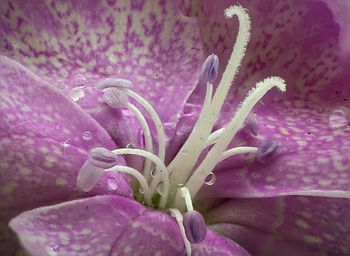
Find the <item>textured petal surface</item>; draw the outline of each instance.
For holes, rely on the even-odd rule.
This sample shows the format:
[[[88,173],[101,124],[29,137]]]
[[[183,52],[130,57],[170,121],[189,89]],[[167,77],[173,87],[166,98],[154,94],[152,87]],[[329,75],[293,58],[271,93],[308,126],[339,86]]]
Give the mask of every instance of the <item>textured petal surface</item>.
[[[166,213],[149,211],[143,206],[131,200],[116,196],[97,196],[92,198],[74,201],[53,206],[40,208],[23,213],[10,222],[10,226],[19,236],[22,243],[29,252],[36,256],[57,255],[71,256],[76,255],[99,256],[110,255],[186,255],[183,244],[176,221]],[[202,244],[198,244],[193,250],[193,255],[231,255],[244,256],[248,254],[238,246],[209,232]]]
[[[288,197],[253,199],[242,199],[232,200],[213,210],[208,216],[208,221],[214,223],[229,223],[234,225],[218,224],[212,228],[229,237],[243,246],[253,255],[267,255],[271,256],[284,255],[349,255],[350,251],[350,199],[344,199],[327,198],[317,197],[288,196]]]
[[[0,84],[1,92],[0,113],[2,121],[0,125],[0,173],[1,215],[12,215],[11,212],[31,208],[48,203],[62,200],[74,196],[83,196],[76,189],[76,177],[79,170],[87,158],[88,150],[98,146],[112,148],[116,147],[107,133],[101,126],[75,104],[70,102],[28,70],[16,62],[6,57],[0,57]],[[115,193],[131,197],[131,192],[122,175],[114,173],[105,176],[91,194],[102,193]],[[109,191],[107,183],[114,183],[113,190]],[[119,159],[119,163],[123,163],[123,159]]]
[[[177,114],[190,92],[196,84],[201,63],[201,51],[200,38],[195,20],[183,16],[174,1],[151,0],[131,1],[76,1],[72,2],[62,1],[51,2],[38,0],[30,2],[20,0],[16,1],[2,1],[0,6],[1,16],[1,52],[20,61],[43,77],[49,80],[68,93],[71,88],[82,85],[87,86],[84,90],[86,95],[94,94],[94,89],[98,81],[110,76],[116,76],[128,79],[134,82],[136,90],[152,102],[160,113],[164,121],[173,121],[177,119]],[[80,103],[86,110],[92,110],[98,107],[97,100],[92,98]],[[172,97],[175,92],[177,97]]]
[[[321,1],[287,1],[270,0],[264,1],[240,1],[241,5],[247,8],[252,20],[252,35],[242,67],[229,96],[228,102],[235,106],[244,99],[247,92],[258,81],[269,75],[279,75],[287,80],[287,93],[281,96],[273,92],[269,93],[254,110],[261,125],[260,139],[267,137],[274,137],[281,141],[281,151],[278,157],[266,165],[258,164],[249,156],[242,163],[242,157],[231,158],[220,165],[216,172],[217,176],[216,184],[208,188],[205,196],[242,197],[257,196],[268,196],[282,194],[299,194],[322,195],[341,197],[349,197],[350,155],[346,152],[350,150],[350,134],[349,125],[337,130],[329,128],[329,119],[333,110],[342,107],[350,107],[348,97],[350,90],[345,64],[341,61],[339,47],[339,26],[327,5]],[[209,8],[209,1],[195,1],[192,5],[192,11],[198,18],[204,43],[208,54],[212,52],[217,53],[224,68],[235,40],[237,29],[237,19],[224,19],[223,10],[233,3],[229,1],[218,1],[214,8]],[[256,146],[248,141],[235,140],[233,145]],[[231,115],[227,115],[224,119],[228,120]]]

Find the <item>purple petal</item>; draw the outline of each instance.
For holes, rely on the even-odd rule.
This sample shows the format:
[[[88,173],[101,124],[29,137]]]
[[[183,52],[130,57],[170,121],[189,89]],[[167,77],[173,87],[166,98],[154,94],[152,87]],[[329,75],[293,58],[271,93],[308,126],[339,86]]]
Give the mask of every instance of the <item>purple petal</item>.
[[[51,202],[61,201],[69,197],[81,196],[75,188],[77,173],[86,160],[90,149],[100,146],[106,147],[111,149],[116,147],[111,141],[110,137],[101,126],[78,107],[56,92],[51,87],[25,68],[7,57],[0,57],[0,84],[1,96],[0,113],[2,121],[0,125],[0,188],[1,198],[0,207],[2,211],[6,208],[14,210],[28,209]],[[131,197],[131,191],[121,174],[113,173],[104,177],[92,194],[101,193],[115,193]],[[108,191],[107,179],[113,179],[118,185],[118,189],[114,191]],[[119,158],[119,162],[123,163],[123,159]],[[90,136],[86,136],[87,131]]]
[[[10,222],[10,227],[17,233],[22,244],[31,254],[38,256],[46,256],[54,254],[70,256],[71,255],[123,255],[185,255],[184,247],[177,223],[172,217],[162,212],[149,211],[142,205],[125,198],[117,196],[97,196],[87,199],[74,201],[48,207],[40,208],[23,213]],[[209,232],[205,241],[193,247],[193,255],[231,255],[244,256],[249,255],[238,246]]]
[[[71,88],[81,85],[77,81],[86,81],[84,90],[87,97],[79,102],[85,110],[93,110],[98,106],[96,96],[89,98],[88,95],[94,94],[96,84],[105,78],[113,76],[128,79],[134,83],[136,91],[140,93],[154,105],[164,121],[175,121],[179,112],[198,80],[201,66],[201,49],[200,38],[196,21],[182,15],[175,1],[150,0],[133,2],[127,1],[81,1],[52,3],[38,0],[29,2],[22,0],[1,2],[0,42],[2,54],[14,58],[58,86],[63,83],[67,94]],[[83,75],[86,79],[76,79],[77,75]],[[176,92],[177,97],[172,96]]]
[[[350,149],[350,128],[335,129],[329,128],[329,118],[332,110],[310,105],[306,108],[292,106],[293,103],[286,101],[284,107],[281,103],[267,109],[263,108],[257,111],[261,125],[261,136],[266,137],[272,136],[280,142],[280,148],[273,158],[263,164],[259,163],[252,158],[245,157],[246,162],[237,162],[237,158],[232,158],[226,161],[225,169],[216,169],[216,183],[212,186],[206,186],[203,190],[202,196],[231,197],[260,197],[280,195],[313,195],[337,197],[350,197],[350,157],[348,153]]]
[[[225,223],[234,224],[230,225],[222,224],[213,228],[214,230],[226,235],[243,246],[254,255],[267,255],[271,256],[280,255],[325,255],[344,256],[350,254],[350,200],[346,199],[315,197],[290,196],[286,197],[255,199],[242,199],[232,200],[213,210],[207,217],[209,221],[216,224]]]

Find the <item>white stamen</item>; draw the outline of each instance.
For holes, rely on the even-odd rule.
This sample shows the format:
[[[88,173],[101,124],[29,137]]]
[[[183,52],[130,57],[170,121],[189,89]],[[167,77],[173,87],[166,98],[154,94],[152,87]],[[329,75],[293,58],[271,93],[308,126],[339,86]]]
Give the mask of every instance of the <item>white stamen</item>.
[[[165,133],[163,127],[163,125],[158,115],[150,103],[145,99],[141,96],[135,92],[129,89],[124,90],[129,96],[133,98],[143,106],[151,117],[154,122],[158,137],[158,144],[159,148],[158,153],[160,159],[164,162],[165,156],[165,138],[166,140]]]
[[[146,201],[150,206],[151,204],[151,195],[149,187],[145,178],[139,171],[133,168],[125,166],[115,166],[111,168],[105,170],[105,172],[114,171],[116,171],[130,174],[131,175],[135,178],[137,179],[140,184],[141,187],[144,194],[144,197]]]
[[[206,142],[206,146],[208,146],[216,142],[219,137],[223,134],[224,130],[224,128],[221,128],[219,129],[214,132],[210,134]]]
[[[222,161],[228,158],[239,154],[254,153],[254,154],[257,153],[258,148],[254,147],[235,147],[237,148],[232,148],[223,152],[219,161],[221,162]]]
[[[285,91],[286,87],[284,80],[278,77],[271,77],[265,79],[257,84],[256,87],[249,92],[248,95],[237,111],[235,115],[231,120],[225,127],[225,130],[216,143],[211,149],[206,157],[199,166],[190,178],[186,184],[186,187],[190,190],[190,194],[194,197],[198,192],[201,186],[202,186],[207,175],[212,172],[217,163],[221,160],[223,153],[232,139],[240,128],[250,112],[256,104],[268,91],[274,87],[276,87],[283,92]],[[183,205],[178,194],[175,204],[178,205],[178,204]]]
[[[149,152],[153,152],[153,143],[151,134],[150,129],[145,118],[140,110],[132,104],[128,102],[127,106],[129,110],[130,109],[138,120],[142,128],[144,134],[145,142],[145,150]],[[148,159],[146,159],[144,164],[144,168],[143,173],[146,178],[149,181],[151,179],[150,175],[151,161]]]
[[[192,251],[191,248],[191,244],[187,238],[185,231],[184,225],[183,222],[183,217],[181,213],[178,209],[169,209],[168,211],[170,212],[171,216],[175,218],[179,226],[180,232],[183,239],[187,255],[187,256],[191,256]]]
[[[168,167],[169,171],[172,172],[170,194],[176,192],[176,186],[180,183],[184,183],[192,172],[192,170],[205,146],[211,131],[215,123],[219,116],[220,111],[228,92],[241,64],[250,36],[250,19],[245,9],[239,6],[232,6],[226,12],[226,16],[230,19],[233,15],[237,15],[239,22],[239,29],[236,43],[224,73],[216,91],[213,97],[209,108],[202,112],[194,127],[193,131],[177,155]],[[191,152],[191,154],[187,154],[186,152]]]
[[[161,194],[160,207],[163,208],[165,207],[168,196],[170,184],[169,181],[169,177],[167,169],[163,161],[157,156],[152,153],[148,152],[144,150],[138,149],[123,148],[121,149],[117,149],[112,151],[113,153],[117,155],[122,154],[129,154],[141,156],[149,159],[156,164],[156,167],[160,176],[159,182],[156,184],[155,189],[156,190],[157,187],[160,181],[163,183],[163,193]],[[152,195],[156,191],[150,190]]]
[[[181,187],[180,190],[181,196],[184,198],[187,210],[188,212],[189,210],[189,212],[194,210],[191,197],[189,190],[185,187]]]

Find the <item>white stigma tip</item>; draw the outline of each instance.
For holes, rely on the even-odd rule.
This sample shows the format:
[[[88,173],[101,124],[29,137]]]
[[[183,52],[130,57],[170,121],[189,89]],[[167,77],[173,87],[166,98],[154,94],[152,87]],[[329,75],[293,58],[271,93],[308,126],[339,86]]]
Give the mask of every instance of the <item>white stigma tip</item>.
[[[97,85],[97,87],[99,90],[103,90],[111,87],[115,87],[120,89],[124,89],[131,88],[133,87],[133,83],[130,81],[125,79],[117,78],[107,78],[101,82]]]

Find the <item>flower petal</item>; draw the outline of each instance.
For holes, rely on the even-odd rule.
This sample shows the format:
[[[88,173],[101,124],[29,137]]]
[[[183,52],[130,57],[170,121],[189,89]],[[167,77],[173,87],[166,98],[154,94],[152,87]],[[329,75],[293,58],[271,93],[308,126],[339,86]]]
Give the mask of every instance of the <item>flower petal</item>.
[[[350,199],[344,199],[317,197],[288,196],[287,197],[231,200],[215,209],[207,216],[208,221],[215,224],[224,223],[234,224],[233,226],[221,225],[214,227],[214,230],[226,235],[235,241],[246,247],[248,251],[254,255],[325,255],[340,255],[344,256],[350,254]]]
[[[85,95],[93,93],[97,82],[107,77],[114,76],[129,79],[134,82],[136,91],[140,93],[154,105],[165,122],[176,120],[179,111],[197,82],[201,65],[201,45],[196,20],[183,16],[174,1],[153,0],[132,2],[128,1],[83,1],[65,2],[33,1],[29,3],[22,0],[1,2],[1,11],[0,42],[2,54],[20,61],[43,77],[58,85],[63,83],[68,89],[80,85],[75,76],[84,76],[86,80]],[[89,109],[95,108],[98,103],[91,102],[83,106]],[[175,92],[178,97],[173,97]]]
[[[64,255],[68,256],[79,255],[92,255],[96,256],[111,255],[185,255],[183,242],[176,221],[168,215],[162,212],[149,211],[143,206],[131,200],[117,196],[97,196],[92,198],[73,201],[53,206],[40,208],[23,213],[10,222],[10,226],[18,235],[24,247],[35,256]],[[244,256],[248,254],[237,246],[217,236],[210,232],[205,241],[194,248],[193,255],[233,255]]]
[[[63,200],[69,197],[83,196],[76,189],[76,177],[79,170],[87,158],[89,150],[99,146],[111,148],[116,147],[105,130],[75,104],[70,102],[28,70],[16,62],[6,57],[0,57],[0,113],[2,121],[0,125],[0,190],[1,198],[0,207],[4,214],[4,208],[8,208],[9,212],[32,208],[45,203]],[[131,197],[131,190],[121,174],[114,173],[105,176],[91,194],[102,193],[115,193]],[[112,192],[108,190],[107,182],[108,178],[113,180],[119,188]],[[123,159],[119,158],[119,162],[123,163]]]
[[[313,195],[350,198],[350,157],[348,153],[350,149],[350,127],[345,127],[338,129],[332,129],[329,125],[329,118],[331,114],[331,108],[310,105],[306,108],[294,105],[290,102],[286,101],[284,107],[281,103],[266,108],[261,108],[257,112],[261,126],[261,137],[273,137],[279,141],[280,147],[274,158],[268,162],[262,164],[255,161],[254,157],[242,156],[239,163],[236,157],[227,160],[225,165],[226,169],[217,169],[215,186],[206,186],[203,190],[202,196],[231,197],[260,197],[282,195]],[[242,157],[247,160],[242,162]]]

